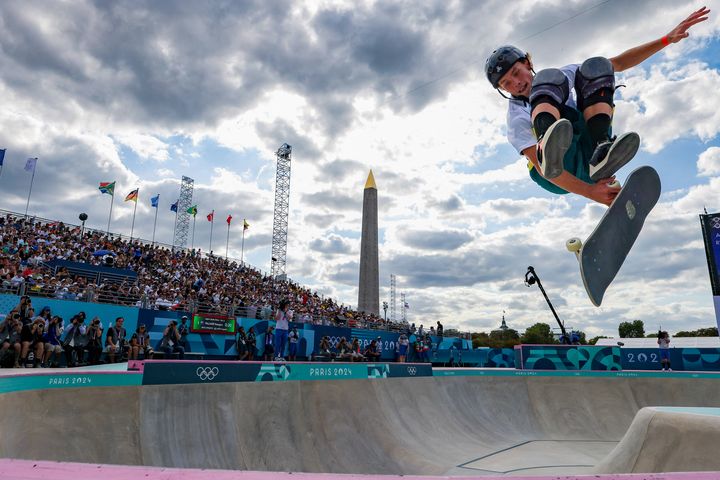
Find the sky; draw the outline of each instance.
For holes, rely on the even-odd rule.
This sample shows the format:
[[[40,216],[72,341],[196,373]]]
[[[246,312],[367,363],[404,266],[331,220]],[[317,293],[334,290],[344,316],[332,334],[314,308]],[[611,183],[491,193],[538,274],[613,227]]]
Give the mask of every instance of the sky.
[[[534,266],[565,325],[593,335],[616,335],[619,322],[642,319],[650,332],[661,326],[672,332],[716,325],[698,214],[720,211],[720,22],[715,10],[708,21],[693,28],[690,37],[618,76],[614,132],[637,131],[643,140],[639,154],[618,176],[621,182],[634,166],[651,165],[659,171],[664,193],[600,308],[592,306],[583,288],[576,259],[564,249],[566,238],[588,236],[606,208],[578,196],[547,194],[529,179],[525,162],[505,140],[506,102],[483,77],[484,60],[496,46],[511,43],[531,53],[537,69],[565,65],[599,55],[610,57],[662,36],[703,3],[691,1],[552,0],[422,1],[61,1],[7,0],[0,11],[0,148],[8,149],[0,179],[0,209],[24,213],[32,175],[23,169],[27,157],[38,157],[29,214],[79,224],[78,213],[88,213],[87,227],[106,229],[111,198],[98,192],[99,182],[117,181],[110,231],[130,235],[134,203],[122,201],[129,191],[140,188],[133,236],[150,240],[155,216],[149,198],[160,193],[156,241],[171,244],[175,217],[168,207],[177,199],[182,175],[195,179],[193,203],[199,206],[193,246],[210,249],[210,225],[204,215],[216,210],[211,250],[224,256],[228,214],[232,215],[228,256],[241,258],[242,218],[249,222],[242,253],[244,260],[264,271],[270,271],[276,152],[284,142],[293,146],[286,273],[288,277],[346,305],[357,305],[363,186],[371,168],[378,186],[381,301],[390,299],[390,274],[397,276],[397,294],[406,293],[409,322],[475,331],[496,329],[504,313],[509,326],[521,331],[537,322],[556,324],[539,291],[522,282],[528,265]]]

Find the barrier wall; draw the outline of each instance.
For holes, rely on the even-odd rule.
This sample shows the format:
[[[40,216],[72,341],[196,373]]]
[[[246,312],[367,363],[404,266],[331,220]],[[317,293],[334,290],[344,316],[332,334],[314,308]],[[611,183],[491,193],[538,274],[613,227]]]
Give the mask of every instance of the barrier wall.
[[[577,370],[610,371],[622,370],[620,347],[614,346],[593,346],[587,345],[571,346],[523,345],[515,346],[516,365],[523,369],[536,370]]]
[[[275,363],[208,361],[197,362],[191,361],[145,361],[142,385],[187,384],[241,382],[359,379],[410,377],[432,376],[432,367],[427,364],[339,363]]]

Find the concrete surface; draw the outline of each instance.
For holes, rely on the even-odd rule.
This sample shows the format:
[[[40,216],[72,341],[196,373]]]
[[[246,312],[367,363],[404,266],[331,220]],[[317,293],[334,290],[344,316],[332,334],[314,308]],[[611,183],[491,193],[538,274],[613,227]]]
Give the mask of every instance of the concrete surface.
[[[720,407],[720,380],[697,378],[529,377],[441,377],[303,382],[282,382],[40,390],[0,394],[0,457],[27,459],[173,467],[340,473],[426,475],[528,475],[705,470],[720,470],[720,457],[717,453],[720,417],[640,408],[654,406]]]

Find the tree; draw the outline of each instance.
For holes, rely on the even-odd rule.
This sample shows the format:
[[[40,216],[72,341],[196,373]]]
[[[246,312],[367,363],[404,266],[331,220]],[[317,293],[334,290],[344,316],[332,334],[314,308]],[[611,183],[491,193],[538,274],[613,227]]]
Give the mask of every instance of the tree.
[[[718,331],[717,327],[711,327],[709,328],[703,328],[693,331],[680,331],[673,336],[678,337],[718,337]]]
[[[598,336],[596,337],[591,338],[588,343],[590,345],[596,345],[596,344],[600,338],[601,339],[610,338],[606,336]]]
[[[559,343],[553,337],[550,325],[543,323],[537,323],[529,327],[528,327],[520,339],[522,344],[555,344]]]
[[[641,320],[636,320],[632,322],[623,322],[619,324],[618,330],[620,338],[644,338],[645,336],[644,322]]]
[[[477,332],[472,334],[471,339],[472,337],[473,348],[485,347],[494,348],[510,348],[520,343],[520,336],[516,330],[509,329],[507,330],[494,330],[489,334],[485,332]]]

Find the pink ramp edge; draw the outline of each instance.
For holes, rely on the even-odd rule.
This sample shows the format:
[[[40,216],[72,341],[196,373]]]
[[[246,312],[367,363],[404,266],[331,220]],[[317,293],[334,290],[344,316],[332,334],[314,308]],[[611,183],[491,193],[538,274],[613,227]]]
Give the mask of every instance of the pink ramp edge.
[[[266,480],[281,478],[289,480],[328,480],[332,479],[353,480],[390,479],[405,480],[460,480],[464,479],[503,480],[510,478],[514,480],[699,480],[716,480],[720,478],[720,472],[659,473],[655,474],[620,474],[565,476],[465,476],[461,477],[435,476],[362,475],[356,474],[327,474],[217,470],[185,469],[153,467],[108,465],[39,461],[0,459],[0,477],[4,480],[83,480],[87,479],[120,480],[136,479],[159,480]]]

